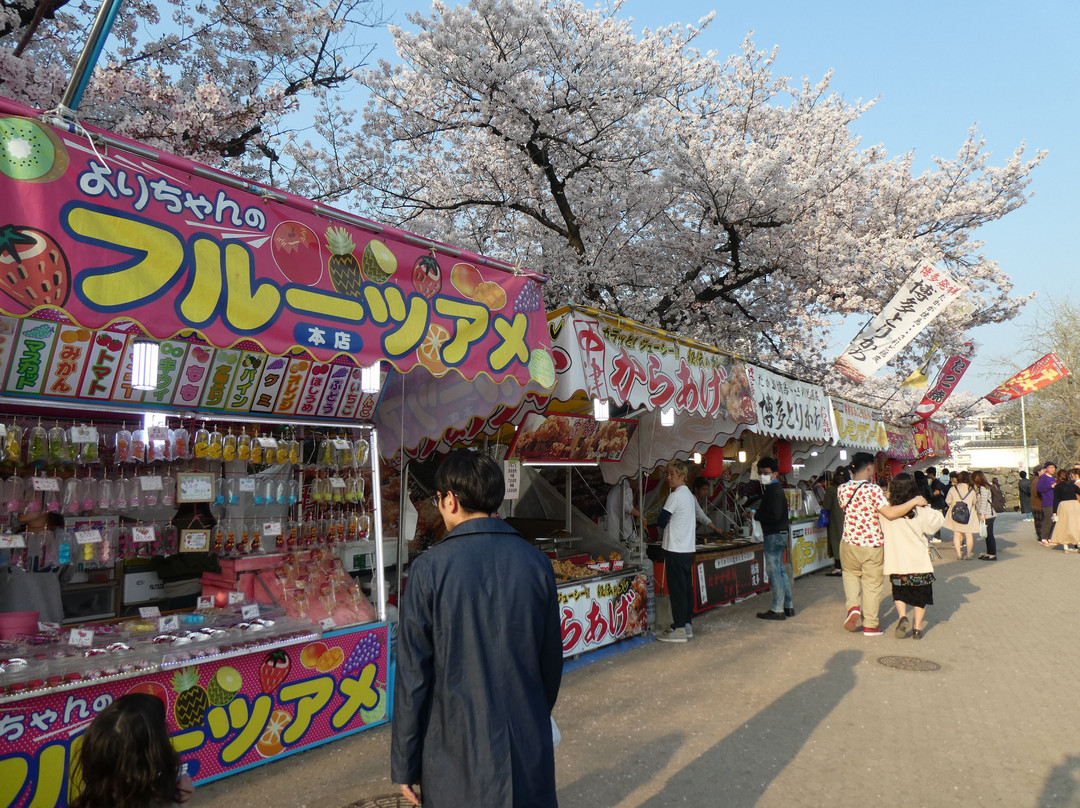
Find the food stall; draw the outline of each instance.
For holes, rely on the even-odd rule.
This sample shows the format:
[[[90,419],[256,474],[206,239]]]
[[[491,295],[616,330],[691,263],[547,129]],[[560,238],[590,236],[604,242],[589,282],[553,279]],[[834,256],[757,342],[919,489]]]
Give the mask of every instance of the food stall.
[[[403,436],[436,442],[461,423],[453,407],[428,407],[480,379],[485,395],[472,403],[472,416],[514,409],[552,386],[554,374],[537,275],[236,178],[95,129],[45,124],[33,111],[0,98],[1,145],[10,159],[0,167],[0,193],[7,202],[0,232],[0,439],[8,528],[0,532],[0,557],[9,577],[25,582],[32,572],[67,580],[60,619],[0,619],[0,806],[59,805],[68,801],[68,768],[85,726],[118,695],[137,690],[163,699],[173,740],[194,782],[216,779],[387,721],[391,705],[392,662],[385,568],[397,563],[398,502],[389,521],[382,496]],[[146,564],[159,559],[206,564],[199,594],[166,598],[169,582],[155,582]],[[46,529],[18,532],[19,516],[51,513]]]

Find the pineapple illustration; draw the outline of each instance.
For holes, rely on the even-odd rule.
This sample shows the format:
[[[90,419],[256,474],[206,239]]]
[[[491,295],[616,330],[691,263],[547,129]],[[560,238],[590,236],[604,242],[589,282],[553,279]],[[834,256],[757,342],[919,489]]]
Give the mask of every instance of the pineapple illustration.
[[[177,695],[173,707],[173,715],[178,727],[182,729],[188,729],[201,723],[209,705],[209,698],[206,690],[198,684],[198,667],[189,667],[176,672],[172,678],[171,683]]]
[[[327,245],[332,254],[328,262],[329,271],[332,284],[337,292],[354,297],[360,297],[362,279],[360,264],[354,256],[355,243],[344,227],[329,227],[325,234]]]

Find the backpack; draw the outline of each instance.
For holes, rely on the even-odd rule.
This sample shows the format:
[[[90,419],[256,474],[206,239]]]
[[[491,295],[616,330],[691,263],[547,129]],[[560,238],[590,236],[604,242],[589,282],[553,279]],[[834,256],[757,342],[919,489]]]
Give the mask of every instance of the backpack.
[[[952,506],[951,513],[951,517],[953,521],[959,524],[966,524],[970,519],[970,510],[963,498]]]
[[[991,507],[995,513],[1000,513],[1006,511],[1006,504],[1004,495],[998,486],[990,485],[991,499]]]

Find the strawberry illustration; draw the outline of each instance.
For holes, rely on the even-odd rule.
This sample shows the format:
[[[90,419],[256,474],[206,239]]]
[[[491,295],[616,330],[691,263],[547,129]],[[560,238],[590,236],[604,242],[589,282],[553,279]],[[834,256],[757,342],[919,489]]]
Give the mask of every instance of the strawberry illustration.
[[[260,666],[258,673],[261,686],[264,693],[271,694],[277,690],[287,677],[291,666],[291,661],[285,651],[279,649],[270,651]]]
[[[28,226],[10,224],[0,227],[0,290],[30,310],[45,304],[63,306],[67,299],[70,283],[70,271],[68,261],[58,243],[47,233]]]

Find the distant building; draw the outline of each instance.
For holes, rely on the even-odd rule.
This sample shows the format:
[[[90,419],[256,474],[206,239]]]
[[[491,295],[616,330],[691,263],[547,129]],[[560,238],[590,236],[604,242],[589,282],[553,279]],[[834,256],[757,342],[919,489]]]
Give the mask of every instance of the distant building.
[[[961,423],[958,428],[950,429],[950,440],[951,456],[949,460],[949,468],[972,469],[996,469],[1031,470],[1039,461],[1039,450],[1037,444],[1029,444],[1027,448],[1027,462],[1025,463],[1024,447],[1021,441],[1010,435],[1001,427],[999,417],[984,414],[970,417]]]

